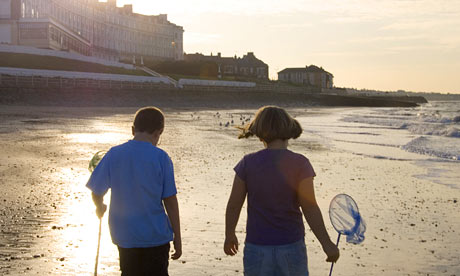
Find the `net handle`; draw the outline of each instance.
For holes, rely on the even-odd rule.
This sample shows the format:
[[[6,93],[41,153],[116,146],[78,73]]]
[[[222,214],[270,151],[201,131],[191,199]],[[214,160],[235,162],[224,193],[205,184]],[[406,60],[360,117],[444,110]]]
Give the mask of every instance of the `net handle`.
[[[337,248],[338,247],[341,235],[340,231],[339,233],[338,231],[338,236],[336,244]],[[331,265],[329,276],[333,275],[332,274],[333,269],[335,262],[332,262]]]

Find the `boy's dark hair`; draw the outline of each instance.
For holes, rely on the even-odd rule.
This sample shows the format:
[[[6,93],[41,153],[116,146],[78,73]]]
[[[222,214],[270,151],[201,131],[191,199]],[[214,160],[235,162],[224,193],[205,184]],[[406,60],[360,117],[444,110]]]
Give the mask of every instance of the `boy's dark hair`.
[[[298,138],[301,134],[303,130],[298,121],[291,117],[284,109],[274,106],[264,106],[258,110],[252,122],[244,127],[240,128],[242,131],[238,138],[247,138],[254,135],[267,143],[271,142],[278,139],[285,140],[293,138],[294,139]]]
[[[136,113],[133,125],[135,132],[146,132],[151,134],[155,131],[160,130],[164,128],[164,116],[161,110],[155,107],[146,107],[139,109]]]

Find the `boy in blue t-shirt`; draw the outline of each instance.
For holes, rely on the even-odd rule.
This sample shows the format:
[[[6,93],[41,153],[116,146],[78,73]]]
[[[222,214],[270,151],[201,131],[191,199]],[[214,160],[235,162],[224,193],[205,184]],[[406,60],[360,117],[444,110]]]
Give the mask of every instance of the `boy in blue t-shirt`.
[[[173,167],[172,162],[167,153],[156,146],[164,129],[164,114],[156,107],[146,107],[137,111],[132,129],[134,138],[126,143],[114,147],[110,149],[95,169],[86,185],[92,192],[92,197],[96,207],[96,214],[100,219],[108,208],[103,202],[103,198],[107,191],[111,188],[111,199],[109,211],[109,224],[112,240],[118,247],[120,259],[120,267],[123,276],[136,275],[168,275],[170,241],[173,241],[175,251],[172,255],[171,259],[179,259],[182,253],[179,212]]]

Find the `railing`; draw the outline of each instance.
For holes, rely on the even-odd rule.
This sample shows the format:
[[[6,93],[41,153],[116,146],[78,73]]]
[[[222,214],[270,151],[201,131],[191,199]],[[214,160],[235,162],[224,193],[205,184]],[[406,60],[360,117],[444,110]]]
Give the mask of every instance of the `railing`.
[[[167,88],[174,88],[173,85],[160,82],[140,82],[128,81],[106,80],[102,80],[83,78],[73,78],[53,77],[31,76],[17,76],[0,74],[0,87],[11,88],[79,88],[102,89],[144,89]]]
[[[166,78],[169,82],[170,83],[176,87],[183,88],[177,83],[179,82],[166,75],[162,75],[151,69],[147,67],[143,66],[141,67],[136,67],[139,68],[145,72],[155,77],[157,77]]]
[[[252,82],[244,82],[232,81],[212,80],[190,79],[180,79],[178,83],[180,85],[184,87],[188,86],[207,87],[220,87],[241,88],[249,88],[256,87],[256,83]]]
[[[149,81],[149,77],[145,78],[133,77],[137,81],[129,79],[128,75],[126,79],[104,79],[88,78],[89,75],[78,75],[74,77],[60,76],[14,75],[0,73],[0,87],[11,88],[77,88],[100,89],[114,89],[118,90],[125,89],[156,89],[160,88],[167,89],[173,89],[182,88],[179,81],[179,85],[172,82],[162,81],[158,81],[164,78],[153,78]],[[258,84],[252,87],[238,86],[220,86],[216,81],[213,86],[209,85],[203,85],[183,84],[184,90],[210,92],[214,91],[241,92],[249,91],[256,92],[291,93],[320,93],[321,89],[309,87],[297,87],[293,86],[268,84],[264,85]]]

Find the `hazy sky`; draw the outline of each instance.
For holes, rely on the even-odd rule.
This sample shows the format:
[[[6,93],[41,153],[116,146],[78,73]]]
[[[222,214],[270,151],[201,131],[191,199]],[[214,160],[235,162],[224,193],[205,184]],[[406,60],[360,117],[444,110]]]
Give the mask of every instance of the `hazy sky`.
[[[257,0],[176,0],[160,1],[138,0],[118,0],[118,5],[133,4],[135,13],[154,14],[166,13],[170,21],[184,28],[184,49],[186,53],[200,53],[207,54],[221,52],[223,56],[241,56],[248,52],[254,52],[256,56],[269,65],[270,77],[276,79],[277,72],[287,67],[301,67],[312,64],[321,66],[334,75],[335,86],[387,90],[397,90],[424,91],[460,93],[460,0]]]

